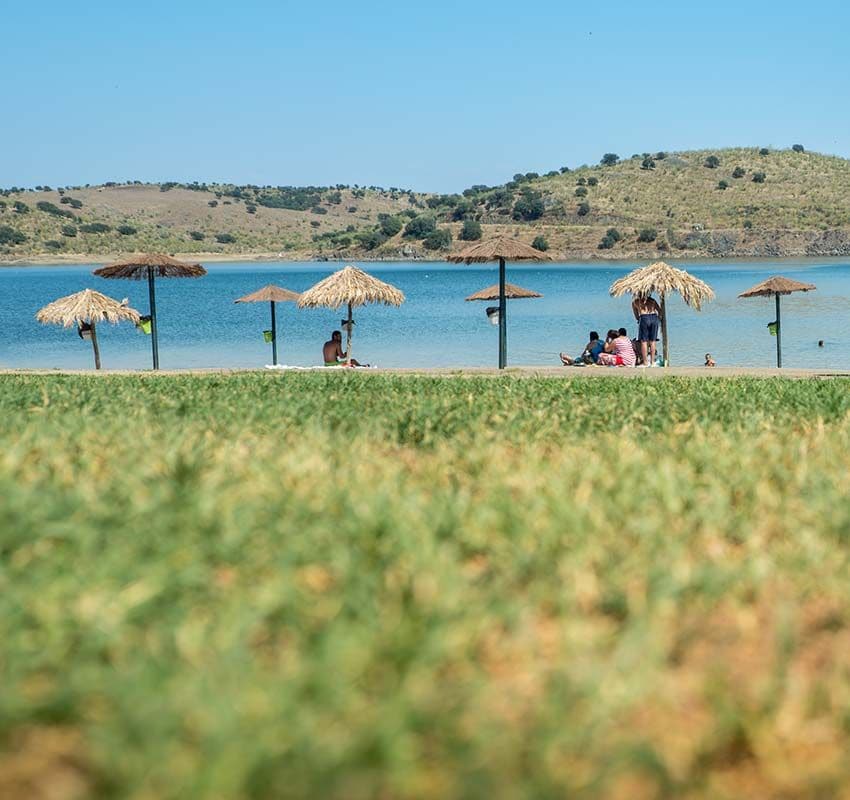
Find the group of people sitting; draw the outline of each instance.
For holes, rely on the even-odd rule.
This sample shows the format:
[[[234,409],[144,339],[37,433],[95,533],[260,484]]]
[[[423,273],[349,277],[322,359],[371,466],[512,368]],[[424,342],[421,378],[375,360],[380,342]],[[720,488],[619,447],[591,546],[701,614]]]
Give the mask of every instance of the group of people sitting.
[[[660,307],[651,295],[634,297],[632,308],[638,327],[638,338],[630,339],[626,328],[610,329],[603,344],[597,331],[590,331],[589,340],[580,356],[573,358],[564,353],[560,354],[561,361],[565,366],[588,365],[595,364],[603,366],[656,367],[656,351],[660,321]]]

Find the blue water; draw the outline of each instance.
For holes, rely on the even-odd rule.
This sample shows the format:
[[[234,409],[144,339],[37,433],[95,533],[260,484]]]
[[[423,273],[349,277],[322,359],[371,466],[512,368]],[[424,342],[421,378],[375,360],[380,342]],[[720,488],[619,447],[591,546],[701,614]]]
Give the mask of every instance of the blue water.
[[[782,261],[687,263],[684,267],[713,286],[718,298],[699,312],[687,308],[677,296],[668,301],[671,362],[675,365],[700,365],[707,351],[723,366],[769,366],[775,364],[775,340],[765,327],[774,317],[774,299],[737,300],[737,294],[774,273],[816,284],[817,291],[782,298],[783,365],[791,367],[850,368],[850,350],[844,345],[850,335],[850,264],[845,260]],[[354,357],[382,366],[494,366],[497,358],[497,329],[488,323],[484,310],[489,303],[464,302],[464,297],[497,281],[496,265],[456,266],[443,263],[377,263],[363,265],[368,271],[402,289],[408,299],[400,309],[372,305],[355,311]],[[207,265],[209,275],[200,279],[158,279],[157,292],[161,368],[254,367],[271,363],[270,346],[263,342],[262,331],[269,327],[269,304],[234,304],[233,300],[270,282],[301,292],[343,265],[310,263],[224,264]],[[633,336],[635,329],[628,298],[614,299],[607,294],[611,283],[638,265],[602,263],[508,266],[508,280],[544,294],[542,299],[508,301],[508,362],[517,365],[556,364],[559,350],[579,354],[591,328],[600,332],[626,325]],[[79,339],[75,331],[36,323],[35,311],[52,300],[91,287],[118,299],[125,297],[142,313],[149,311],[146,282],[102,279],[91,275],[92,266],[0,268],[0,367],[41,368],[92,368],[91,343]],[[297,310],[292,303],[278,304],[279,362],[304,366],[321,363],[321,346],[345,314],[325,309]],[[145,369],[151,366],[150,339],[128,324],[98,327],[103,367]]]

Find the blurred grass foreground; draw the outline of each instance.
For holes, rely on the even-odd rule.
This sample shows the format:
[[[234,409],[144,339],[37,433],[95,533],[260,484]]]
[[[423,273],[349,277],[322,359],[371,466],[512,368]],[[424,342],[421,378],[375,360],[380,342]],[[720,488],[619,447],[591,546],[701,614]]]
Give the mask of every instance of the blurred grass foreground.
[[[259,374],[167,377],[3,376],[0,392],[0,797],[18,800],[317,798],[803,798],[840,797],[850,783],[850,470],[850,382],[731,379],[614,380]]]

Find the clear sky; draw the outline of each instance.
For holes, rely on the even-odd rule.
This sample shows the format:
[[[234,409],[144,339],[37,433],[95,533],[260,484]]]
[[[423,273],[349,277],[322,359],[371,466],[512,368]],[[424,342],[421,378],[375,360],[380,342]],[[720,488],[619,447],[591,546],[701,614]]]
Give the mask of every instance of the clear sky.
[[[263,184],[374,184],[429,191],[457,191],[475,183],[502,183],[514,174],[596,162],[604,154],[744,145],[785,147],[798,142],[813,150],[850,157],[850,11],[844,2],[608,2],[557,0],[506,3],[469,0],[415,2],[261,1],[38,2],[0,1],[0,186],[60,185],[121,180],[227,181]]]

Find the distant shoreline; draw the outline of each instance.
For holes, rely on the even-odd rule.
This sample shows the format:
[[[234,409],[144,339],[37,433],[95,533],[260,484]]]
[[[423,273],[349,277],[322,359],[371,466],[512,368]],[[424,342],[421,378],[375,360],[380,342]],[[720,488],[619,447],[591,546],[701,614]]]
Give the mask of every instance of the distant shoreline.
[[[695,254],[668,254],[651,257],[643,256],[608,258],[601,256],[550,254],[551,261],[541,262],[542,266],[563,263],[607,266],[621,264],[634,264],[658,259],[673,262],[750,263],[767,263],[790,260],[815,263],[849,261],[850,255],[815,255],[791,254],[771,256],[714,256]],[[282,256],[275,253],[228,254],[216,253],[195,253],[187,254],[175,253],[173,257],[192,263],[243,263],[247,265],[270,263],[304,263],[327,264],[360,263],[366,264],[399,263],[446,264],[446,258],[426,258],[394,257],[374,258],[355,256],[340,258],[326,258]],[[74,254],[70,256],[60,257],[49,255],[7,260],[0,259],[0,268],[51,266],[78,266],[108,264],[127,254],[97,255]]]

